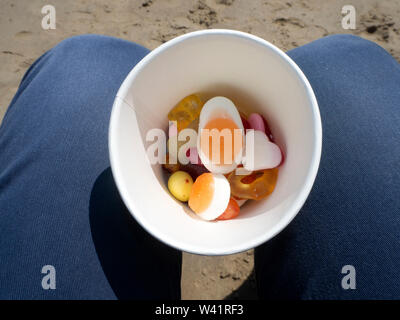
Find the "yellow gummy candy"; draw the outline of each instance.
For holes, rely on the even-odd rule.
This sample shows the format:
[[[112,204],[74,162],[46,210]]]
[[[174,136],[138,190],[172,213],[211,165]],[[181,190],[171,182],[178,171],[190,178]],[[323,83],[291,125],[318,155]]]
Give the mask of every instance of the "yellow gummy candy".
[[[202,108],[204,104],[199,95],[193,94],[182,99],[168,114],[168,119],[171,121],[177,121],[177,126],[178,132],[188,127],[193,121],[199,117]]]

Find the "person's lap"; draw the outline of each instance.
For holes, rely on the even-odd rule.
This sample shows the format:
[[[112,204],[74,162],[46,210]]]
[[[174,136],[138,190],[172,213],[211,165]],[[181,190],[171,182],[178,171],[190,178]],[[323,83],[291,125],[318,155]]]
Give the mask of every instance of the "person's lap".
[[[0,298],[100,299],[127,298],[180,298],[180,277],[181,253],[157,241],[135,223],[123,205],[116,190],[109,167],[107,134],[110,114],[114,98],[120,85],[133,66],[148,53],[147,49],[129,42],[101,36],[81,36],[65,40],[47,53],[29,70],[8,110],[0,129],[0,261]],[[41,270],[44,265],[53,265],[56,271],[56,290],[43,290],[41,285],[42,277]]]
[[[259,294],[262,298],[281,299],[349,299],[400,298],[400,198],[400,176],[398,168],[400,161],[400,108],[400,65],[384,50],[371,42],[352,36],[336,36],[325,38],[289,52],[310,81],[317,98],[321,114],[323,133],[323,146],[319,172],[310,195],[299,214],[283,232],[267,243],[256,249],[255,257]],[[342,279],[350,272],[342,267],[348,265],[354,266],[356,290],[342,288]]]
[[[82,36],[65,40],[40,58],[25,76],[0,128],[0,246],[0,298],[179,298],[181,253],[155,240],[136,224],[120,200],[109,169],[107,142],[108,123],[113,100],[118,88],[129,71],[148,51],[130,42],[100,36]],[[399,175],[395,166],[399,161],[400,151],[396,138],[400,116],[396,104],[400,97],[400,67],[385,51],[369,42],[349,35],[324,38],[307,46],[292,50],[289,54],[304,71],[316,93],[321,111],[324,134],[323,153],[319,174],[310,197],[296,219],[281,234],[256,250],[256,267],[260,296],[267,298],[315,298],[400,297],[399,279],[396,275],[400,252],[398,237],[400,222],[396,214],[399,208]],[[357,269],[357,289],[344,291],[341,287],[341,268],[349,263]],[[45,264],[56,267],[57,290],[43,290],[41,269]]]

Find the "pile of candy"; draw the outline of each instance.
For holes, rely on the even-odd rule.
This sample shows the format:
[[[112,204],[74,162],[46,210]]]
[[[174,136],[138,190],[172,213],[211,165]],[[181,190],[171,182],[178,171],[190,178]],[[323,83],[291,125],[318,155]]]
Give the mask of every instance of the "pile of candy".
[[[168,189],[175,198],[183,202],[188,202],[189,207],[199,216],[206,220],[228,220],[238,216],[242,205],[248,200],[261,200],[269,196],[274,190],[278,176],[278,168],[283,162],[282,152],[274,142],[274,139],[267,123],[263,116],[257,113],[252,113],[247,117],[236,108],[232,101],[224,97],[215,97],[204,103],[200,95],[192,94],[181,100],[168,114],[169,124],[169,132],[167,160],[163,167],[171,174],[168,180]],[[231,134],[232,140],[220,139],[220,144],[214,149],[212,137],[208,135],[212,131]],[[183,129],[191,129],[197,133],[195,143],[185,140],[181,142],[181,132],[188,132]],[[252,137],[253,147],[249,142],[248,137]],[[184,158],[176,156],[184,154]]]

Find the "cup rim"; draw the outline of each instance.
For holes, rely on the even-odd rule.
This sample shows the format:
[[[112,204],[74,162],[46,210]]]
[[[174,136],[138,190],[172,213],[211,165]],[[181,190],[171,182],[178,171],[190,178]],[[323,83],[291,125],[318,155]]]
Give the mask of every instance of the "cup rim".
[[[225,255],[237,253],[252,249],[271,239],[284,229],[294,218],[302,208],[313,186],[318,170],[321,157],[322,147],[322,127],[320,114],[318,104],[313,90],[307,78],[297,65],[287,54],[277,47],[269,42],[257,36],[240,31],[227,29],[206,29],[183,34],[164,43],[150,52],[139,62],[132,69],[122,83],[116,95],[111,113],[108,135],[109,155],[112,174],[117,188],[124,203],[127,207],[130,213],[141,226],[154,237],[162,242],[179,250],[191,253],[203,255]],[[152,61],[152,59],[169,48],[187,39],[197,37],[206,36],[209,35],[215,35],[232,36],[253,41],[268,48],[281,57],[294,70],[296,75],[304,85],[312,110],[312,115],[314,138],[314,147],[310,166],[306,176],[304,185],[294,200],[288,211],[282,219],[267,232],[240,245],[226,246],[225,250],[221,250],[215,251],[211,248],[204,248],[195,246],[185,243],[179,243],[165,234],[160,235],[159,231],[135,213],[136,211],[131,201],[128,201],[129,196],[119,180],[119,176],[115,157],[116,147],[114,141],[113,134],[117,125],[117,112],[118,106],[121,102],[120,99],[129,106],[133,108],[125,99],[131,84],[136,77],[144,67]]]

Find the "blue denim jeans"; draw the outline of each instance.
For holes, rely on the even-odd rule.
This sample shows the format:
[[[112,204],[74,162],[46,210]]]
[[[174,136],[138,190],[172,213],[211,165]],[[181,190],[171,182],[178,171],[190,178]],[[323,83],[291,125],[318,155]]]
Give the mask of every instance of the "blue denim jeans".
[[[135,222],[122,203],[112,178],[108,156],[107,133],[113,99],[120,85],[133,66],[147,54],[148,50],[134,43],[104,36],[86,35],[65,40],[39,58],[26,73],[0,127],[0,299],[178,299],[180,294],[181,253],[154,239]],[[300,213],[286,229],[272,240],[256,249],[256,274],[260,298],[305,299],[400,298],[400,170],[400,66],[388,53],[373,43],[351,35],[338,35],[324,38],[288,52],[305,73],[315,91],[321,112],[324,138],[321,165],[313,190]],[[42,268],[47,265],[54,266],[56,273],[56,290],[43,290],[42,285]],[[356,272],[356,289],[342,289],[342,270],[344,265],[352,265]]]

